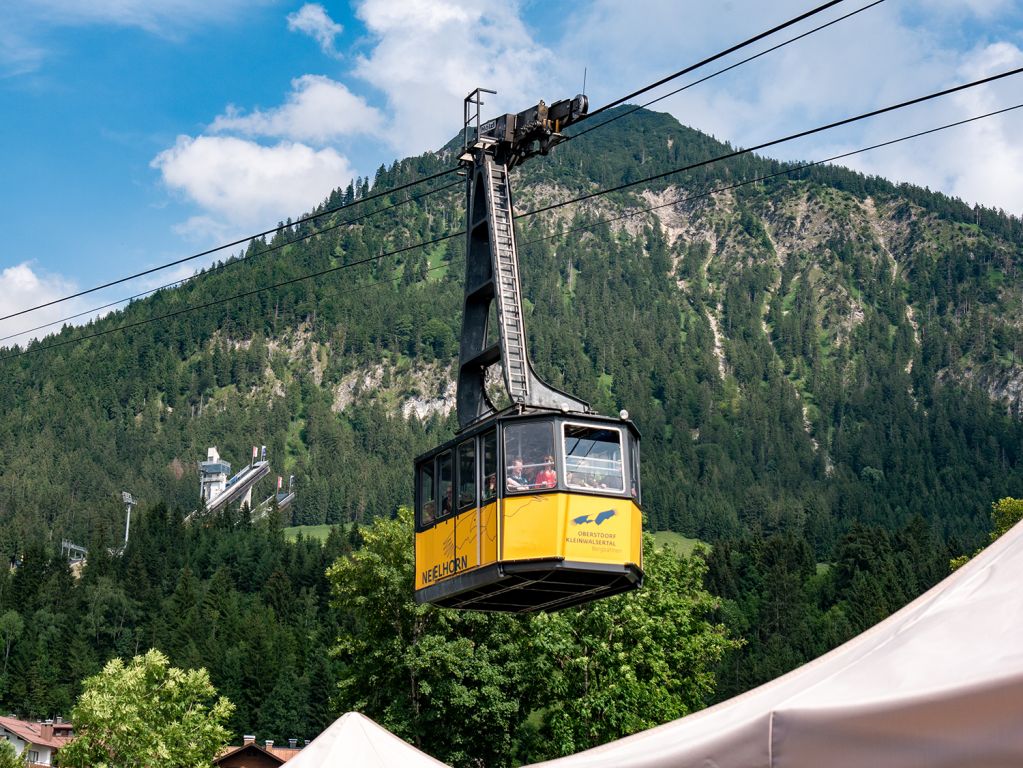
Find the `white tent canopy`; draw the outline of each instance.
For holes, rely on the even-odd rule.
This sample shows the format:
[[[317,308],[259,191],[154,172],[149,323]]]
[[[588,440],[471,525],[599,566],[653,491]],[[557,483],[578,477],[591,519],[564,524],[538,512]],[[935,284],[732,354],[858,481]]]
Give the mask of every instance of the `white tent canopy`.
[[[288,768],[409,768],[447,768],[444,764],[415,748],[360,713],[350,711],[333,723],[297,755],[284,765]]]
[[[884,621],[826,655],[752,691],[679,720],[566,758],[538,764],[548,768],[859,768],[997,768],[1023,765],[1023,527],[1021,523],[930,591]]]

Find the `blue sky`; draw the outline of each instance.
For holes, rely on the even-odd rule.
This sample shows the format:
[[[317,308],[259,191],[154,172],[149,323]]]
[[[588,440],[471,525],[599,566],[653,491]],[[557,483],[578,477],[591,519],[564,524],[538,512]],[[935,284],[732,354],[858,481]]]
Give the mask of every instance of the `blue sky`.
[[[307,211],[354,175],[371,175],[380,163],[436,148],[459,129],[462,96],[477,85],[498,89],[493,110],[518,110],[539,99],[554,100],[577,93],[586,67],[591,105],[601,104],[808,9],[811,1],[580,0],[576,2],[469,0],[363,0],[315,3],[264,0],[7,0],[0,36],[0,208],[5,226],[0,253],[0,315],[259,230]],[[747,145],[1023,64],[1023,6],[1014,0],[888,0],[876,8],[656,106],[720,138]],[[1023,209],[1023,120],[1018,114],[850,160],[859,170],[918,183],[1020,215]],[[776,157],[811,160],[1022,101],[1021,77],[999,85],[772,151]],[[0,324],[0,336],[72,314],[192,272],[192,265]],[[820,18],[833,18],[868,2],[847,0]]]

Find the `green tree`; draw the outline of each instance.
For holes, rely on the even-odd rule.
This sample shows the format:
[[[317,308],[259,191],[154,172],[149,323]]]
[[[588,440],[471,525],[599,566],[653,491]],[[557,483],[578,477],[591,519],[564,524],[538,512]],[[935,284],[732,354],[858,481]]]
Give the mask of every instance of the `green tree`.
[[[24,629],[24,621],[17,611],[11,610],[0,616],[0,645],[3,649],[3,666],[0,672],[0,677],[6,675],[11,649],[13,645],[21,635]]]
[[[0,741],[0,768],[25,768],[26,764],[25,760],[17,755],[13,746],[8,740]]]
[[[992,504],[992,511],[991,516],[993,527],[991,538],[992,543],[1023,519],[1023,500],[1009,497],[1005,497]]]
[[[536,700],[542,711],[541,741],[544,753],[570,754],[667,722],[703,708],[715,689],[715,670],[725,654],[741,644],[728,637],[724,627],[710,620],[719,603],[703,586],[706,565],[700,557],[685,558],[668,548],[656,548],[650,535],[644,541],[645,586],[640,590],[593,603],[583,608],[533,616],[530,628],[530,666],[540,687]]]
[[[1010,497],[1005,497],[992,504],[991,519],[993,529],[989,536],[992,543],[1023,519],[1023,500]],[[956,570],[982,551],[982,547],[971,555],[962,555],[951,560],[950,565],[951,570]]]
[[[328,571],[336,604],[342,615],[335,653],[341,665],[337,708],[360,710],[403,738],[452,765],[504,765],[508,762],[515,724],[521,720],[526,684],[525,669],[514,653],[515,638],[521,638],[522,622],[506,616],[441,610],[413,602],[413,524],[411,512],[403,508],[395,520],[379,519],[364,531],[364,547],[349,556],[340,558]]]
[[[85,681],[83,692],[70,715],[77,737],[60,751],[61,764],[71,768],[200,768],[208,765],[230,736],[224,726],[234,707],[226,698],[218,697],[205,670],[183,670],[169,666],[168,658],[156,649],[125,663],[121,658],[110,661],[101,672]]]
[[[508,765],[514,756],[542,759],[584,748],[661,723],[701,708],[714,689],[714,670],[725,652],[737,645],[709,618],[718,603],[701,585],[706,568],[701,559],[682,559],[673,552],[654,549],[650,536],[645,543],[647,583],[642,590],[577,609],[525,617],[438,609],[413,602],[413,529],[411,512],[403,508],[395,520],[379,520],[366,530],[363,548],[338,560],[327,572],[342,620],[335,652],[341,664],[338,708],[359,710],[428,752],[456,766]]]

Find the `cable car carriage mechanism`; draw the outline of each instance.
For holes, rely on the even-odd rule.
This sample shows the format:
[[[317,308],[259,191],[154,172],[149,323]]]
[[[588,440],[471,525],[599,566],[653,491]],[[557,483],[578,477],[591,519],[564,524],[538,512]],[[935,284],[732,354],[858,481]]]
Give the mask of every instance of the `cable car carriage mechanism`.
[[[509,170],[527,158],[548,152],[561,138],[560,129],[586,116],[586,96],[535,107],[479,124],[482,88],[465,98],[462,165],[467,169],[468,192],[465,296],[457,384],[457,437],[415,459],[416,602],[454,608],[517,612],[561,609],[636,588],[643,583],[639,434],[625,411],[617,418],[597,415],[583,402],[542,382],[533,370],[528,355],[521,303]],[[510,406],[498,410],[486,392],[486,370],[500,362]],[[487,328],[494,304],[497,328]]]

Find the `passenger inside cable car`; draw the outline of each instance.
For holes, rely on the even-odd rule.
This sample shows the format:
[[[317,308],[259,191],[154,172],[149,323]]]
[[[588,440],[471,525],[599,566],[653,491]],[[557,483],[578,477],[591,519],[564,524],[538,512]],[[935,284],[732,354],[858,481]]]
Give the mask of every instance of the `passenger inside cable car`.
[[[507,483],[509,490],[524,490],[529,488],[530,484],[525,472],[524,460],[520,457],[517,457],[508,471],[507,478]]]

